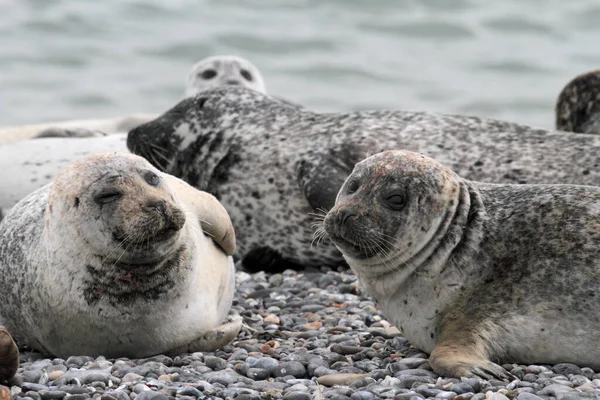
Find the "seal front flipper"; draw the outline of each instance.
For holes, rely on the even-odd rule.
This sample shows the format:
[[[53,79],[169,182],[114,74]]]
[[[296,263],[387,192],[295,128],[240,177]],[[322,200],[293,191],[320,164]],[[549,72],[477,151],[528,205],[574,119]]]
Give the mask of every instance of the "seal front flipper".
[[[362,146],[352,144],[348,145],[343,145],[338,149],[326,149],[324,153],[320,154],[308,154],[299,161],[296,165],[296,172],[299,185],[307,200],[313,210],[326,212],[333,207],[339,190],[348,176],[352,173],[355,164],[367,156],[367,153]]]
[[[5,329],[0,329],[0,382],[7,381],[15,375],[18,369],[19,363],[19,350],[12,337]]]
[[[184,353],[203,352],[213,352],[232,342],[237,336],[241,329],[243,324],[243,319],[239,316],[234,316],[231,321],[222,324],[210,330],[200,333],[199,336],[190,343],[173,349],[166,352],[167,355],[177,356]]]

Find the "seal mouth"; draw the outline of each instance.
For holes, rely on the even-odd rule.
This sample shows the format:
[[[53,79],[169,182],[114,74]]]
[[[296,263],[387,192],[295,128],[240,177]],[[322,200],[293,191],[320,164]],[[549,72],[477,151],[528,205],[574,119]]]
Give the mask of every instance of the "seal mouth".
[[[330,233],[329,236],[336,246],[338,246],[343,253],[354,258],[363,259],[370,258],[378,254],[378,251],[369,246],[368,247],[368,243],[364,243],[359,240],[357,241],[335,234]]]

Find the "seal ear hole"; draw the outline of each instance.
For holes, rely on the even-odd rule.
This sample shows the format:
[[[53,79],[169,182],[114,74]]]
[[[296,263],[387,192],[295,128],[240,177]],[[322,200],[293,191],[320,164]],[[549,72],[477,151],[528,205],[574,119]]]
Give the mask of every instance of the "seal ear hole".
[[[204,106],[207,100],[207,98],[206,97],[202,97],[197,100],[197,107],[198,109],[202,109]]]
[[[253,79],[251,74],[248,70],[244,69],[241,69],[240,73],[244,79],[246,79],[248,81],[252,81]]]
[[[213,78],[217,76],[217,71],[216,71],[213,69],[205,69],[201,74],[201,78],[207,80],[213,79]]]
[[[77,208],[79,207],[80,201],[79,197],[75,197],[74,202],[74,207]]]

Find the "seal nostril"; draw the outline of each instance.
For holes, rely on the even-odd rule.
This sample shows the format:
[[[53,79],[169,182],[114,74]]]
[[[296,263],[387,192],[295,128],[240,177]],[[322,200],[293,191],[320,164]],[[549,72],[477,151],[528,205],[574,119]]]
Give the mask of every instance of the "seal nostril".
[[[356,217],[356,213],[351,212],[346,210],[347,211],[343,211],[340,216],[340,221],[342,226],[346,224],[351,217]]]
[[[239,81],[235,80],[230,80],[226,81],[226,84],[229,85],[240,85],[241,83]]]
[[[162,200],[148,200],[146,204],[147,207],[156,209],[159,211],[166,217],[167,211],[167,207],[166,203]]]

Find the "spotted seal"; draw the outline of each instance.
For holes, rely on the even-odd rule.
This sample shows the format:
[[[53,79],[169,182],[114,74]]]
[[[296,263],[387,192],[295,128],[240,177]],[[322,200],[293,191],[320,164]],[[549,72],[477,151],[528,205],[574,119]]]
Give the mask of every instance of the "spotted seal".
[[[417,153],[395,150],[376,154],[358,163],[339,191],[335,205],[324,218],[323,228],[341,252],[366,292],[374,298],[390,321],[397,325],[414,345],[430,354],[430,364],[437,374],[454,377],[469,376],[509,378],[509,374],[497,363],[540,364],[570,363],[600,369],[600,352],[596,344],[600,339],[600,312],[596,311],[595,298],[600,279],[600,188],[591,186],[489,184],[466,180],[433,159]]]
[[[579,75],[566,84],[558,96],[555,107],[556,129],[566,131],[572,132],[596,134],[600,133],[600,70],[596,70]]]
[[[357,162],[376,152],[389,149],[404,149],[422,152],[441,161],[468,179],[505,183],[572,183],[600,185],[600,136],[554,132],[513,123],[467,116],[447,115],[427,112],[369,111],[345,113],[317,113],[293,108],[258,92],[242,88],[219,88],[209,90],[181,102],[155,120],[131,130],[126,144],[131,151],[148,159],[157,167],[217,196],[228,211],[236,228],[239,253],[246,269],[275,271],[287,268],[344,264],[340,252],[330,243],[312,247],[314,214],[332,208],[338,190]]]
[[[139,113],[113,118],[86,120],[64,121],[18,126],[0,129],[0,145],[5,145],[29,138],[46,138],[50,137],[61,138],[85,138],[102,136],[108,134],[120,134],[128,131],[141,124],[156,118],[157,114]],[[186,97],[192,96],[204,90],[216,87],[238,85],[243,86],[266,94],[264,79],[260,71],[253,63],[246,59],[235,55],[215,55],[203,59],[195,63],[187,73],[184,92]]]
[[[228,314],[233,299],[235,270],[231,254],[235,253],[235,236],[228,214],[214,197],[191,187],[181,180],[158,171],[141,157],[124,153],[102,153],[89,156],[70,165],[50,184],[39,189],[18,203],[0,224],[0,314],[3,324],[16,338],[43,353],[65,358],[74,355],[139,358],[162,353],[171,354],[199,351],[212,351],[234,339],[241,326],[240,319],[221,325]]]

